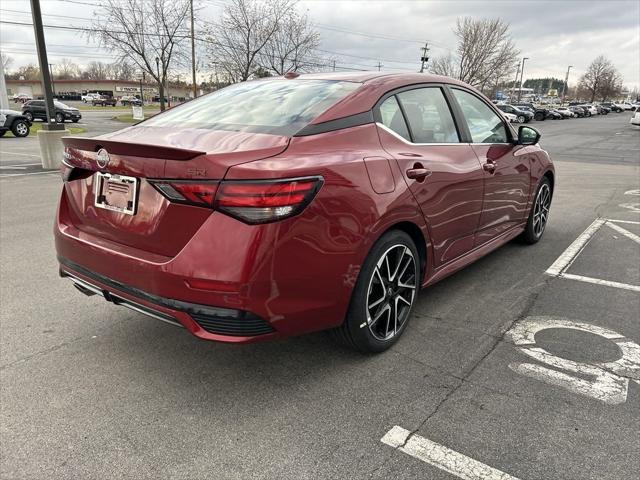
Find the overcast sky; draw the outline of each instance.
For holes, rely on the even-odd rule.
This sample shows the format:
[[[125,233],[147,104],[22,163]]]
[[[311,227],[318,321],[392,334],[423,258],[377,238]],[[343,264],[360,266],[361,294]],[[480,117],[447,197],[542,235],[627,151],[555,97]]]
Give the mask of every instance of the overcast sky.
[[[553,76],[563,79],[568,65],[573,65],[569,83],[575,83],[591,60],[599,54],[607,55],[623,75],[625,84],[631,88],[640,86],[640,0],[628,0],[484,1],[344,1],[306,0],[300,2],[299,9],[307,13],[321,34],[323,55],[335,57],[340,67],[358,69],[376,69],[379,61],[385,71],[415,71],[419,66],[420,48],[423,42],[429,41],[431,56],[445,55],[456,47],[456,39],[452,32],[457,16],[501,18],[511,24],[511,33],[524,57],[529,57],[525,69],[525,78]],[[52,64],[67,56],[82,65],[92,60],[113,61],[112,54],[103,50],[83,36],[72,31],[48,29],[46,35]],[[72,2],[99,3],[99,0],[41,0],[45,24],[86,27],[91,25],[91,17],[98,11],[95,7]],[[11,69],[36,61],[33,28],[1,24],[0,49],[13,58]],[[29,0],[0,0],[0,19],[4,21],[31,22]],[[225,0],[201,0],[200,22],[213,21],[219,14]]]

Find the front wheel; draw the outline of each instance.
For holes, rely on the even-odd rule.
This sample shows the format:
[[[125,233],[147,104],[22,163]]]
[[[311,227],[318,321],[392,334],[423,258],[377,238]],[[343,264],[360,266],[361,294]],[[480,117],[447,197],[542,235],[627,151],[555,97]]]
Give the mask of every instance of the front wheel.
[[[12,134],[16,137],[25,137],[29,135],[30,128],[27,122],[23,120],[17,120],[12,124],[11,128]]]
[[[411,237],[403,231],[393,230],[384,235],[375,243],[361,268],[352,296],[346,319],[342,325],[331,331],[334,338],[343,344],[363,352],[382,352],[394,344],[407,326],[420,284],[420,264],[417,249]]]
[[[61,113],[57,113],[55,116],[56,123],[64,123],[64,117]]]
[[[517,118],[517,122],[521,124],[525,123],[526,119],[524,115],[519,115]]]
[[[549,180],[545,175],[540,182],[537,189],[536,194],[525,229],[521,236],[522,240],[526,243],[531,244],[537,243],[543,235],[548,221],[552,196],[551,185]]]
[[[24,115],[27,119],[29,122],[33,122],[34,118],[32,113],[30,112],[25,112]]]

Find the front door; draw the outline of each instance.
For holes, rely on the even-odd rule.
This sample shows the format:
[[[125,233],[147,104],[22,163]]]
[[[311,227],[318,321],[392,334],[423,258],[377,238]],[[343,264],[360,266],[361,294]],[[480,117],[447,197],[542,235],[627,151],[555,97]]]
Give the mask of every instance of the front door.
[[[468,127],[472,140],[472,147],[482,165],[484,180],[484,191],[483,208],[475,243],[477,247],[502,234],[525,220],[530,192],[530,156],[526,147],[515,145],[503,118],[481,98],[469,92],[452,87],[453,95],[460,106]]]
[[[411,191],[419,204],[428,225],[434,256],[434,266],[439,267],[473,249],[475,235],[482,209],[483,175],[479,161],[471,146],[461,141],[448,104],[441,87],[432,86],[400,91],[385,98],[375,112],[382,146],[397,162]]]

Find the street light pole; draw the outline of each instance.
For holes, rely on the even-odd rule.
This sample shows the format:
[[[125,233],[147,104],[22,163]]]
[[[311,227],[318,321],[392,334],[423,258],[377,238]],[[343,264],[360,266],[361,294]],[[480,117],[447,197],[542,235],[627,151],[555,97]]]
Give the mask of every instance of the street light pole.
[[[194,23],[194,13],[193,0],[190,1],[191,27],[191,39],[192,61],[192,73],[193,95],[194,100],[197,96],[196,70],[195,50]]]
[[[520,80],[520,84],[518,94],[518,102],[520,102],[521,98],[522,88],[523,84],[523,80],[525,61],[530,58],[526,57],[524,57],[522,61],[521,68]]]
[[[568,89],[568,80],[570,69],[574,66],[569,65],[566,73],[565,80],[565,81],[563,85],[561,100],[562,104],[564,104],[565,100],[565,96]]]
[[[40,4],[40,0],[30,0],[31,5],[36,44],[41,77],[42,88],[44,95],[45,105],[47,117],[47,121],[43,125],[43,130],[64,130],[64,125],[56,123],[55,118],[55,112],[53,102],[53,95],[51,85],[51,78],[49,70],[48,62]]]

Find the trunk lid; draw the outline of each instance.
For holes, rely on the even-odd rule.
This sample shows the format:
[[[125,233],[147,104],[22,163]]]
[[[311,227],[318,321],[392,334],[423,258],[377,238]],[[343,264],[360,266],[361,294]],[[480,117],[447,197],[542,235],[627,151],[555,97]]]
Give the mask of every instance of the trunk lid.
[[[95,138],[67,137],[62,140],[65,146],[64,161],[65,191],[68,204],[68,221],[80,231],[106,240],[148,252],[171,257],[178,253],[212,213],[211,209],[170,202],[153,187],[148,179],[163,180],[215,182],[223,179],[228,169],[236,165],[277,155],[288,147],[289,138],[277,135],[202,129],[180,129],[139,125]],[[99,173],[137,178],[137,186],[134,215],[96,207],[96,189]]]

